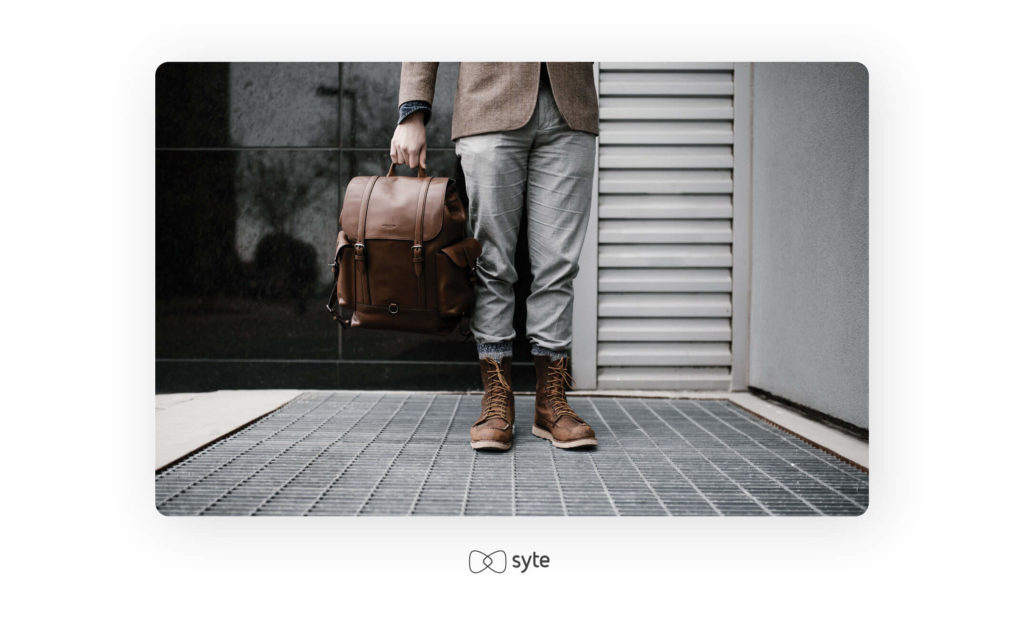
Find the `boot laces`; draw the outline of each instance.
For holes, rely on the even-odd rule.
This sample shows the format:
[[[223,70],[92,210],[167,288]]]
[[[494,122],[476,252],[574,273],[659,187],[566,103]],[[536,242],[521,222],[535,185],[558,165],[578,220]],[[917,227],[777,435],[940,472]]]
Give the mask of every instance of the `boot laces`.
[[[489,398],[486,411],[475,424],[480,424],[494,418],[498,418],[507,421],[506,412],[509,397],[512,393],[512,388],[503,375],[500,363],[492,359],[486,359],[487,367],[485,392]]]
[[[550,406],[558,418],[568,416],[578,421],[582,421],[569,405],[563,391],[566,386],[571,389],[575,389],[575,382],[568,370],[568,358],[564,357],[552,361],[548,368],[548,373],[544,389]]]

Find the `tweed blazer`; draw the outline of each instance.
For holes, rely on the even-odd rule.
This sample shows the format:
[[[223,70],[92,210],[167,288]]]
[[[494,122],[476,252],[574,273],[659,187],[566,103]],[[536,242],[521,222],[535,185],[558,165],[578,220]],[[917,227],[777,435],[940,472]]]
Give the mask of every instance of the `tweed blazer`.
[[[538,95],[541,70],[541,62],[461,62],[459,68],[452,122],[452,140],[465,136],[491,132],[513,130],[523,126],[532,118]],[[547,62],[547,70],[556,106],[570,128],[598,135],[598,104],[592,62]],[[399,105],[405,102],[419,100],[432,104],[438,63],[434,62],[402,63],[399,96]]]

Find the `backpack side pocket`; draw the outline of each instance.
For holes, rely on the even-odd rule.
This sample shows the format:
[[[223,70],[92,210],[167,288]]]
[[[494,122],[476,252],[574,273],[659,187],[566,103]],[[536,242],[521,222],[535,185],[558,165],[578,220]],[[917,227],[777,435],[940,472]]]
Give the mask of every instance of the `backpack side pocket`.
[[[475,239],[470,237],[442,249],[436,255],[436,262],[438,294],[438,312],[443,317],[455,317],[465,315],[470,309],[474,301],[474,289],[476,262],[482,251],[480,243]]]
[[[335,261],[336,292],[339,306],[348,309],[354,309],[355,301],[354,295],[355,291],[354,248],[343,231],[338,232]]]

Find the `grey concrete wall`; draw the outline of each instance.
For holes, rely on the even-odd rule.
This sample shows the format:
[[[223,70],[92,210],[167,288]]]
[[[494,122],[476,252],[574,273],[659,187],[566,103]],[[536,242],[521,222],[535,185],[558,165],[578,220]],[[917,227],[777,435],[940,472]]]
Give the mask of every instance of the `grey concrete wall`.
[[[862,427],[868,427],[868,73],[864,66],[854,63],[755,63],[753,68],[752,253],[750,340],[750,385]]]

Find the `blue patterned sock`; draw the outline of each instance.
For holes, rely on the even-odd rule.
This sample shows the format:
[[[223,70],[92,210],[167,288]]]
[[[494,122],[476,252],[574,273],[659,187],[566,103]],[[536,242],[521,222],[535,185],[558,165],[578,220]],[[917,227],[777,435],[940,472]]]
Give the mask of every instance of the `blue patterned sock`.
[[[504,358],[512,358],[512,345],[511,341],[501,341],[503,342],[491,343],[478,342],[477,345],[478,356],[480,360],[484,360],[490,358],[499,362]]]
[[[568,351],[554,351],[534,344],[531,348],[531,354],[537,356],[546,356],[553,360],[558,360],[566,357],[569,355]]]

